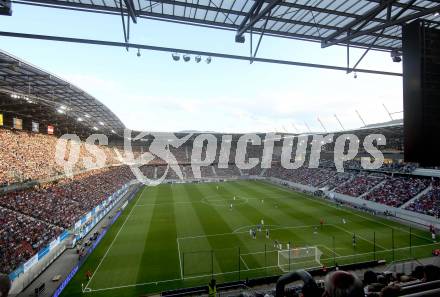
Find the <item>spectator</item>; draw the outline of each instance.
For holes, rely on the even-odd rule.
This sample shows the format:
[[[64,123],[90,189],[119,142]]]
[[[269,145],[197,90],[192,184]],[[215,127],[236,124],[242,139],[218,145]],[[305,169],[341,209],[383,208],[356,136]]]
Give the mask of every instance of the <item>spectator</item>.
[[[396,285],[391,285],[382,289],[380,293],[380,297],[398,297],[400,292],[400,287]]]
[[[364,291],[362,286],[362,282],[353,274],[348,272],[342,271],[335,271],[328,274],[325,279],[325,292],[323,296],[328,297],[364,297]]]
[[[7,297],[9,293],[9,291],[11,287],[11,282],[8,276],[4,274],[0,274],[0,297]]]
[[[437,266],[430,264],[425,266],[424,267],[424,275],[423,280],[424,282],[428,282],[438,280],[440,279],[440,268]]]
[[[411,275],[414,278],[420,280],[422,280],[424,276],[424,266],[420,265],[419,265],[417,266],[416,266]]]

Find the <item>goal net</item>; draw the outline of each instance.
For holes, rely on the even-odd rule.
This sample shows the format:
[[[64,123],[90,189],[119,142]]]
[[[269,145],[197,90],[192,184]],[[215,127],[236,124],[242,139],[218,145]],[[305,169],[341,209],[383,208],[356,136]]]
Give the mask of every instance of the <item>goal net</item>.
[[[322,267],[320,260],[322,253],[316,246],[309,246],[311,247],[306,247],[286,249],[278,251],[278,267],[284,272],[293,271],[299,269],[309,269],[318,267]]]

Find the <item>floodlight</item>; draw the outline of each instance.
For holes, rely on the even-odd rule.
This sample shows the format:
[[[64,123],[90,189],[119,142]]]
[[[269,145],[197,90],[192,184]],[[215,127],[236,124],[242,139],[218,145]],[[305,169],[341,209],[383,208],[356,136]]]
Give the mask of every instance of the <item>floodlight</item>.
[[[95,125],[93,128],[96,132],[98,129]]]
[[[195,60],[198,64],[201,60],[201,55],[200,57],[199,55],[195,57]]]
[[[172,57],[174,61],[179,61],[180,59],[180,55],[178,53],[174,53],[173,52]]]
[[[82,122],[84,120],[80,117],[78,117],[77,120],[78,122]]]
[[[393,61],[394,62],[398,63],[402,61],[401,55],[402,56],[401,52],[400,52],[397,50],[393,50],[391,53],[391,57]]]
[[[2,2],[2,6],[0,8],[0,15],[5,15],[10,16],[12,15],[11,0],[4,0],[0,2]]]
[[[206,63],[209,64],[210,64],[212,59],[210,56],[206,58]]]
[[[245,38],[242,34],[241,36],[235,36],[235,42],[238,43],[243,43],[245,42]]]
[[[183,60],[186,62],[190,61],[191,57],[191,56],[184,54],[183,56]]]
[[[140,49],[138,47],[137,57],[140,57],[141,56]]]

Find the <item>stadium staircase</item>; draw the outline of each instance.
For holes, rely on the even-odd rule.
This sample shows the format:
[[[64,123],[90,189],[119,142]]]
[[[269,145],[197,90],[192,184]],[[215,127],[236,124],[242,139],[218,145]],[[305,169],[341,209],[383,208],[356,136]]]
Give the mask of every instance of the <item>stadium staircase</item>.
[[[260,174],[258,175],[262,177],[264,176],[267,169],[268,168],[262,168],[262,170]]]
[[[217,174],[215,170],[215,166],[210,166],[212,170],[213,174],[213,176],[217,177]]]
[[[343,182],[335,187],[331,189],[329,189],[329,192],[336,192],[336,189],[340,187],[343,187],[345,184],[350,183],[355,179],[355,176],[352,176],[352,177],[347,180],[348,181]]]
[[[187,179],[187,167],[185,166],[180,166],[183,170],[182,169],[182,174],[184,179]]]
[[[154,171],[153,175],[154,179],[157,179],[157,167],[154,167]]]
[[[410,204],[422,196],[427,193],[432,189],[432,185],[429,185],[428,187],[419,193],[415,196],[399,207],[399,208],[403,208],[403,209]]]
[[[240,176],[243,176],[244,175],[241,169],[237,167],[238,170],[240,174]]]
[[[386,179],[382,181],[375,186],[373,187],[372,188],[361,195],[360,194],[359,198],[363,198],[364,197],[375,190],[376,189],[380,187],[386,183],[384,182],[388,181]]]

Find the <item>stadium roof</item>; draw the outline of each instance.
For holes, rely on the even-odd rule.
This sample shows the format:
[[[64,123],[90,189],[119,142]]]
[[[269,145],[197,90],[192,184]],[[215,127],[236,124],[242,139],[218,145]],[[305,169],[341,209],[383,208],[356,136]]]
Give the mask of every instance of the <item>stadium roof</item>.
[[[390,51],[401,48],[401,24],[420,18],[432,22],[433,26],[439,25],[440,1],[410,0],[234,0],[164,0],[157,1],[146,0],[17,0],[12,3],[27,4],[112,14],[121,14],[129,16],[134,23],[137,17],[155,19],[232,30],[236,31],[236,40],[243,42],[242,35],[247,32],[262,32],[267,35],[320,42],[324,48],[336,44],[348,44],[352,46]]]
[[[125,127],[118,117],[104,105],[92,96],[74,85],[58,77],[0,50],[0,92],[10,94],[11,98],[25,100],[26,102],[18,101],[16,105],[0,106],[2,110],[10,110],[24,108],[24,103],[34,108],[33,113],[39,117],[50,114],[54,111],[59,114],[65,115],[76,125],[86,125],[91,131],[94,127],[104,132],[122,134]]]

